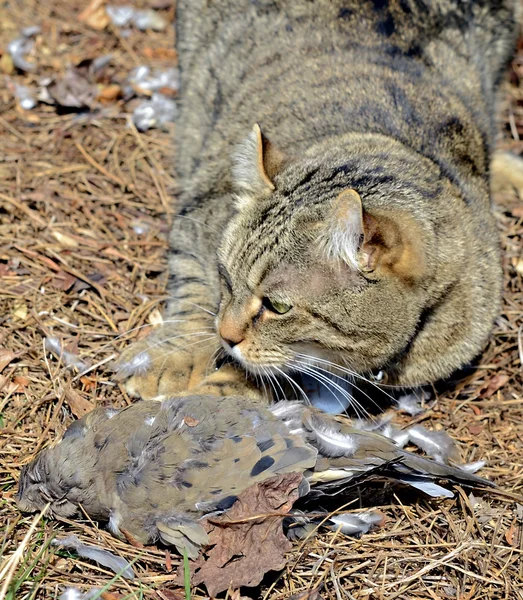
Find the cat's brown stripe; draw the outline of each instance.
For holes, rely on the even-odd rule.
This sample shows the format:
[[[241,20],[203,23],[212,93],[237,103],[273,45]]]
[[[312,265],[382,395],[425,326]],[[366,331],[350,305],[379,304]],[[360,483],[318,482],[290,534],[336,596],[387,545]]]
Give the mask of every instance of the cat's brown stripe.
[[[152,363],[131,378],[129,390],[142,395],[172,393],[199,379],[190,373],[199,364],[202,378],[221,342],[215,331],[223,319],[235,319],[234,330],[242,339],[226,350],[251,371],[273,364],[285,369],[296,365],[296,349],[350,367],[358,373],[386,369],[390,382],[413,386],[445,377],[471,360],[483,347],[499,309],[501,275],[497,229],[490,211],[489,168],[495,133],[496,93],[514,46],[521,7],[517,0],[177,0],[176,34],[181,73],[180,112],[176,132],[176,166],[180,184],[179,213],[171,234],[169,319],[185,321],[168,325],[123,358],[127,374],[132,357],[144,351]],[[210,340],[200,343],[189,335],[208,331]],[[161,369],[154,356],[169,348]],[[253,297],[264,314],[252,317]]]

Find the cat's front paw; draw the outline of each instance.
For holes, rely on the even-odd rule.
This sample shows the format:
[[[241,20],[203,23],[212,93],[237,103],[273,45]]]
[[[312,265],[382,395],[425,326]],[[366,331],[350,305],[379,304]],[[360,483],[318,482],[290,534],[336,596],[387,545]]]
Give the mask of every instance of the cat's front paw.
[[[198,386],[213,369],[213,357],[219,346],[218,338],[208,340],[199,348],[191,348],[190,341],[185,348],[180,344],[171,344],[168,340],[163,341],[156,336],[152,336],[132,345],[124,351],[116,364],[115,377],[116,381],[123,381],[127,393],[132,397],[138,397],[144,400],[162,400]]]

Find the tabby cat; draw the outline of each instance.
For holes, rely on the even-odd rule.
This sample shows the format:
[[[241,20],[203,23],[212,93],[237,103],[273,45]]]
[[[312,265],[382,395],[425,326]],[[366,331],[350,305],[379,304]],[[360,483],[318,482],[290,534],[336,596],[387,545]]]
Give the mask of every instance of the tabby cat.
[[[350,373],[360,379],[384,374],[387,384],[417,386],[446,377],[473,359],[485,344],[500,306],[501,278],[499,240],[490,206],[489,169],[494,139],[496,93],[516,42],[519,0],[177,0],[176,36],[181,75],[180,113],[176,128],[176,164],[180,187],[179,210],[170,238],[170,299],[164,325],[152,336],[124,352],[119,368],[131,393],[149,399],[203,386],[221,347],[242,367],[213,375],[213,393],[246,392],[247,374],[287,377],[293,372]]]

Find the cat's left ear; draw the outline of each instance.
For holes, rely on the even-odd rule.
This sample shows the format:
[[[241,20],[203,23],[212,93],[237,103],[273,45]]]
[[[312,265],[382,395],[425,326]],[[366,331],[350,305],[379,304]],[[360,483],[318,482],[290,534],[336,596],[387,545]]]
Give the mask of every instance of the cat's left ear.
[[[320,245],[329,256],[340,259],[360,271],[368,273],[378,271],[394,274],[406,280],[417,280],[425,273],[425,260],[421,233],[418,226],[404,212],[396,214],[392,211],[382,214],[369,213],[364,207],[360,195],[353,189],[347,189],[340,193],[334,200],[320,236]]]
[[[232,169],[234,185],[239,191],[253,196],[258,195],[267,195],[276,189],[272,179],[278,174],[288,161],[284,153],[277,149],[263,134],[259,125],[255,124],[250,134],[237,148],[233,156],[233,165]]]

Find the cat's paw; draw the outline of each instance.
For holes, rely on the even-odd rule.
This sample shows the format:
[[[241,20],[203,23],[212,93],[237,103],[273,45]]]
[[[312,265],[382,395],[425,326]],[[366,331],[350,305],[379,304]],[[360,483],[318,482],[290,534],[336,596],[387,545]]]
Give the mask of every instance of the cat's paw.
[[[218,340],[209,340],[199,348],[191,348],[189,343],[186,348],[179,344],[173,345],[154,336],[145,339],[132,345],[124,351],[115,366],[115,380],[123,382],[127,393],[132,397],[138,397],[144,400],[162,400],[198,386],[213,369],[213,356],[219,345]]]

